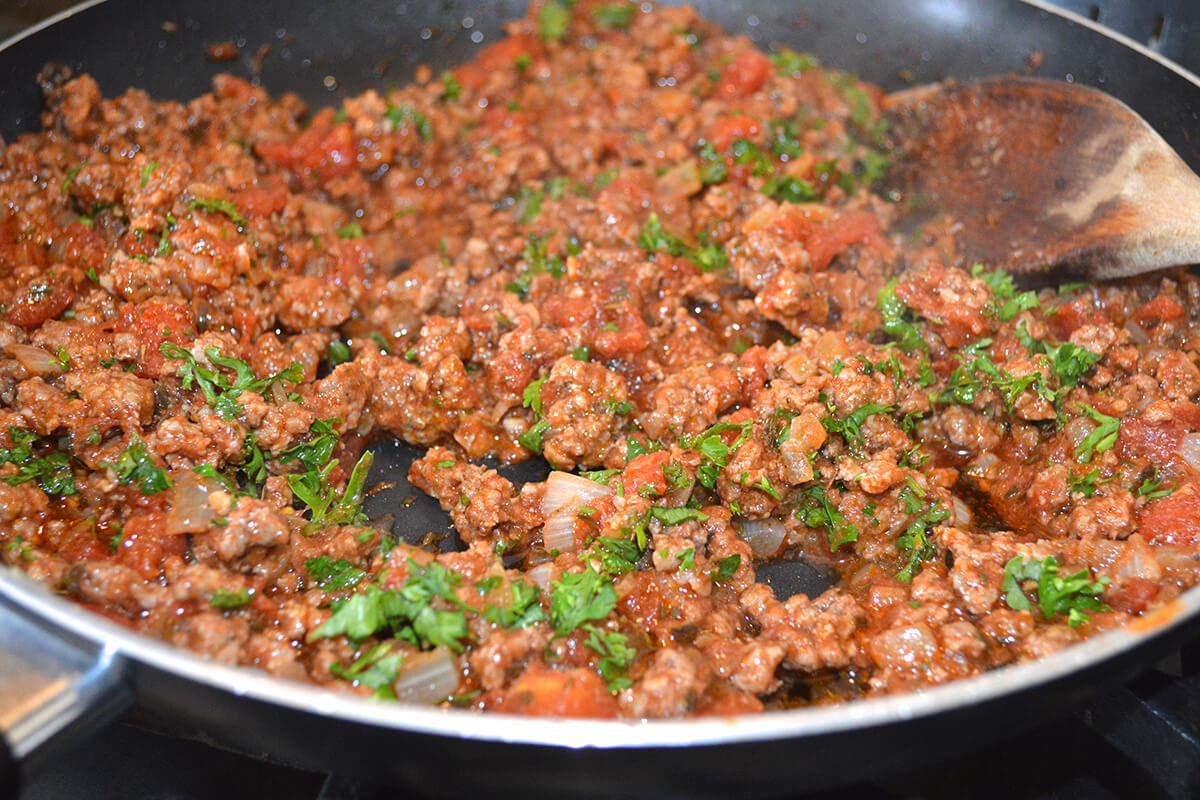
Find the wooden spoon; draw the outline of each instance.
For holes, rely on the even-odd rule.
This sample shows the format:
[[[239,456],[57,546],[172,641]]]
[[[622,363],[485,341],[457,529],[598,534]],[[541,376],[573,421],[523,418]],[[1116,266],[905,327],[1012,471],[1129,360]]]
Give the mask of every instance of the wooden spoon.
[[[966,260],[1004,268],[1028,284],[1102,280],[1135,275],[1163,268],[1200,262],[1200,179],[1142,118],[1116,98],[1089,87],[1042,79],[1000,78],[964,83],[933,84],[890,95],[884,105],[898,144],[889,182],[895,196],[910,207],[947,214],[960,223],[954,240]]]

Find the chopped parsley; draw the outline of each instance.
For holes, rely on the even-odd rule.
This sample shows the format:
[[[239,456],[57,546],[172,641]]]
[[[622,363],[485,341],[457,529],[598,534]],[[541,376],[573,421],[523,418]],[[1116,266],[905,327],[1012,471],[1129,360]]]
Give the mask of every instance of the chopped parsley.
[[[1088,417],[1097,422],[1097,426],[1083,439],[1075,449],[1074,454],[1077,462],[1086,463],[1090,462],[1094,454],[1105,452],[1113,448],[1117,441],[1119,433],[1119,419],[1104,414],[1087,405],[1080,404],[1079,408]]]
[[[783,48],[778,52],[770,54],[768,57],[779,75],[786,77],[797,76],[819,66],[818,60],[813,55],[800,53],[788,48]]]
[[[362,510],[365,482],[373,461],[373,453],[365,452],[353,468],[340,495],[330,484],[330,475],[338,460],[332,460],[320,469],[310,468],[307,472],[288,474],[287,479],[294,496],[310,510],[310,521],[306,527],[306,532],[335,525],[356,525],[366,522],[366,517]]]
[[[587,626],[588,636],[584,642],[600,656],[595,665],[597,670],[606,681],[610,692],[615,692],[632,687],[632,681],[627,677],[626,672],[636,656],[636,650],[628,646],[626,634],[614,631],[604,631],[594,626]]]
[[[1177,481],[1172,483],[1171,487],[1164,487],[1159,478],[1158,466],[1153,468],[1151,476],[1147,477],[1134,491],[1135,496],[1141,497],[1145,497],[1149,500],[1156,499],[1170,495],[1178,485]]]
[[[568,573],[552,584],[550,612],[551,623],[556,633],[563,635],[570,633],[586,622],[605,619],[615,607],[617,600],[617,593],[609,580],[590,566],[580,573]]]
[[[795,516],[809,528],[825,528],[829,546],[831,551],[835,551],[845,544],[856,542],[860,532],[845,517],[829,499],[823,487],[817,484],[804,489],[802,505],[795,511]]]
[[[1103,577],[1093,583],[1086,569],[1068,576],[1059,576],[1060,564],[1056,557],[1050,556],[1042,560],[1033,559],[1025,561],[1019,556],[1015,556],[1006,563],[1002,587],[1007,605],[1014,610],[1031,610],[1032,604],[1021,585],[1025,581],[1037,581],[1037,604],[1046,620],[1065,613],[1068,617],[1068,624],[1072,627],[1078,627],[1088,620],[1087,610],[1106,611],[1110,608],[1098,599],[1109,582],[1109,578]]]
[[[834,433],[842,435],[848,445],[853,449],[860,449],[865,442],[861,429],[867,418],[879,414],[887,415],[896,410],[891,407],[869,402],[855,410],[845,417],[840,419],[834,416],[835,407],[827,400],[827,408],[832,412],[821,419],[822,425],[828,433]]]
[[[711,489],[715,485],[718,474],[727,464],[730,455],[738,450],[749,438],[753,429],[753,420],[747,420],[740,423],[721,422],[715,424],[703,432],[694,436],[681,438],[681,446],[685,449],[696,450],[702,455],[703,460],[697,471],[698,479],[702,485]],[[722,435],[731,431],[738,431],[738,435],[732,445],[726,444]]]
[[[453,73],[447,70],[442,73],[441,78],[444,87],[440,99],[447,101],[453,101],[458,100],[461,94],[461,84]]]
[[[563,39],[566,35],[571,17],[571,13],[565,0],[549,0],[539,10],[537,16],[539,35],[544,41],[557,41]]]
[[[392,651],[393,645],[389,642],[382,642],[375,645],[353,662],[348,668],[336,662],[330,666],[330,670],[335,676],[351,683],[364,685],[374,690],[373,698],[395,700],[394,684],[404,663],[404,653]]]
[[[328,591],[334,591],[356,587],[366,575],[365,571],[344,559],[335,560],[323,555],[307,559],[304,564],[304,568],[308,575],[321,588]]]
[[[686,507],[668,508],[654,506],[649,509],[650,516],[668,526],[677,525],[690,520],[707,521],[708,515],[696,509]]]
[[[592,12],[596,23],[602,27],[625,29],[630,27],[636,8],[634,4],[627,2],[600,5]]]
[[[135,484],[143,494],[148,495],[160,493],[171,487],[172,483],[166,471],[157,465],[145,446],[145,442],[134,435],[124,452],[118,458],[116,462],[103,462],[100,466],[113,469],[122,484]]]
[[[815,188],[809,181],[784,175],[771,178],[763,185],[761,192],[777,202],[798,203],[808,203],[816,200],[820,197]]]
[[[364,231],[360,223],[355,220],[337,229],[337,236],[341,239],[360,239],[364,237]]]
[[[237,399],[242,393],[248,391],[266,395],[272,386],[282,383],[298,384],[303,379],[303,366],[298,362],[294,362],[285,369],[266,379],[258,379],[246,362],[236,358],[222,355],[216,347],[207,347],[204,352],[210,363],[233,371],[235,376],[232,381],[221,372],[201,365],[190,351],[172,342],[163,342],[160,346],[160,351],[167,359],[181,362],[178,372],[184,389],[190,389],[194,382],[201,391],[209,405],[222,417],[228,420],[236,419],[242,411]]]
[[[551,428],[550,423],[545,420],[537,420],[532,426],[518,436],[518,442],[524,447],[532,452],[541,453],[543,448],[544,438]]]
[[[395,105],[388,104],[386,111],[386,117],[392,122],[394,127],[398,129],[410,123],[423,141],[429,141],[433,139],[433,130],[428,118],[422,113],[405,104]]]
[[[224,215],[232,221],[240,232],[244,231],[249,225],[248,219],[242,215],[236,205],[228,200],[205,198],[192,198],[189,204],[189,209],[201,209],[213,213],[219,213]]]
[[[719,560],[718,560],[715,568],[712,573],[712,580],[717,583],[726,583],[735,575],[741,564],[741,555],[735,553]]]
[[[248,604],[252,598],[252,592],[248,589],[244,587],[235,590],[217,589],[209,597],[210,605],[215,608],[225,610],[233,610],[241,608]]]
[[[916,315],[895,293],[897,282],[893,281],[884,286],[879,292],[877,298],[877,305],[883,320],[881,328],[886,335],[898,343],[901,349],[908,354],[929,349],[915,323]]]
[[[703,273],[713,272],[727,268],[729,264],[728,254],[720,244],[711,241],[707,235],[700,235],[698,247],[692,249],[679,237],[665,229],[656,213],[651,212],[640,233],[636,244],[649,254],[664,253],[672,257],[683,258],[691,262]]]
[[[917,514],[897,540],[896,545],[897,549],[908,556],[905,566],[896,574],[896,579],[902,582],[909,583],[920,570],[921,562],[934,557],[937,553],[936,547],[929,537],[929,532],[932,527],[951,516],[949,511],[936,504],[925,505],[922,501],[923,491],[914,491],[912,487],[907,487],[899,493],[907,514]]]
[[[988,307],[1000,321],[1010,321],[1024,311],[1039,307],[1040,303],[1034,291],[1019,292],[1011,276],[1003,270],[984,271],[982,265],[976,264],[971,267],[971,275],[984,281],[992,290],[995,301]]]

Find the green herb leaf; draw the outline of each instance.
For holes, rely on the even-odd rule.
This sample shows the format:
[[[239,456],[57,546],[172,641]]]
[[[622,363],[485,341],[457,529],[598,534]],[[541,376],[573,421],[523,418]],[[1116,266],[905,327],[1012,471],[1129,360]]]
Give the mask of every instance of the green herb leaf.
[[[631,687],[632,682],[625,674],[636,656],[636,651],[628,645],[627,637],[622,633],[614,631],[604,631],[590,624],[587,628],[588,635],[584,642],[601,656],[596,663],[596,669],[606,681],[610,692],[615,692]]]
[[[589,565],[583,572],[563,574],[562,579],[552,584],[550,617],[553,628],[560,635],[566,635],[588,621],[604,619],[616,607],[617,595],[610,581]]]
[[[252,592],[248,589],[244,587],[235,590],[217,589],[210,596],[209,600],[212,607],[224,610],[233,610],[241,608],[248,604],[252,598]]]
[[[304,567],[310,578],[316,582],[319,587],[328,591],[336,591],[356,587],[366,575],[365,571],[344,559],[333,560],[329,557],[322,555],[305,560]]]
[[[166,471],[159,467],[146,449],[144,441],[133,435],[128,446],[116,462],[103,462],[100,466],[113,469],[122,484],[136,484],[142,493],[148,495],[160,493],[171,487],[172,483]]]
[[[231,220],[240,232],[244,231],[249,225],[249,221],[242,215],[234,203],[228,200],[205,198],[193,198],[189,204],[189,209],[201,209],[213,213],[222,213]]]

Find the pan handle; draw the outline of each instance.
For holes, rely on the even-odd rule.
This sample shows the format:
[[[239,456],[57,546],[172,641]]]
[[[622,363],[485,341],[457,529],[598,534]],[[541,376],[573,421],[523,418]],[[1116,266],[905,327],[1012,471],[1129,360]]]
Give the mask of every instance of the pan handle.
[[[123,678],[124,661],[114,649],[83,640],[38,622],[0,592],[0,798],[14,798],[23,779],[28,778],[63,748],[99,730],[129,706],[133,696]]]

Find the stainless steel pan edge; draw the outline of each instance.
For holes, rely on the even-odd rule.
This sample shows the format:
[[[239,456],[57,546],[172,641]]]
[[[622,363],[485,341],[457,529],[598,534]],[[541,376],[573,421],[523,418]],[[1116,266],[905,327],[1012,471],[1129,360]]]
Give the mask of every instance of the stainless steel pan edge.
[[[1200,628],[1200,588],[1190,590],[1152,617],[1127,628],[1110,631],[1036,661],[1019,664],[925,690],[842,704],[761,714],[652,722],[555,719],[437,709],[379,702],[274,677],[256,669],[222,665],[129,630],[53,594],[23,574],[11,571],[0,583],[0,603],[7,614],[28,616],[95,648],[97,662],[133,681],[133,691],[148,669],[245,698],[268,702],[318,716],[333,716],[371,726],[458,738],[570,748],[672,747],[806,737],[903,722],[957,708],[981,704],[1074,675],[1087,666],[1110,660],[1180,629]]]
[[[1186,593],[1153,625],[1107,633],[1042,660],[920,692],[837,706],[741,717],[653,723],[548,720],[387,705],[277,679],[255,670],[218,665],[132,632],[49,593],[14,569],[0,569],[0,622],[0,637],[34,622],[49,638],[43,650],[65,653],[63,695],[53,699],[63,720],[103,720],[133,695],[144,717],[182,734],[312,768],[375,772],[394,779],[427,778],[436,765],[418,763],[425,757],[436,758],[436,748],[470,745],[471,766],[444,778],[449,791],[490,785],[529,768],[531,757],[539,762],[538,789],[590,789],[598,794],[635,793],[625,778],[640,778],[636,791],[713,795],[730,791],[728,760],[735,761],[734,771],[757,770],[757,775],[737,785],[740,794],[771,793],[803,777],[807,788],[818,786],[817,766],[832,772],[847,759],[831,742],[856,741],[860,758],[880,755],[851,778],[898,762],[895,741],[884,746],[879,736],[900,734],[910,739],[946,729],[965,746],[973,736],[951,722],[970,719],[974,725],[1029,726],[1036,720],[1027,703],[1012,703],[1011,697],[1036,697],[1046,714],[1095,689],[1091,675],[1103,671],[1103,681],[1115,682],[1147,663],[1149,652],[1200,627],[1200,589]],[[1025,5],[1053,14],[1116,41],[1196,87],[1197,78],[1141,46],[1073,14],[1058,11],[1037,0],[1021,0]],[[92,0],[2,45],[6,48],[104,0]],[[572,783],[572,774],[582,768],[593,782],[589,788]],[[1192,144],[1193,125],[1167,138]],[[664,769],[687,764],[688,776],[664,774]],[[1197,151],[1181,153],[1195,167]],[[775,32],[748,31],[767,41]]]

